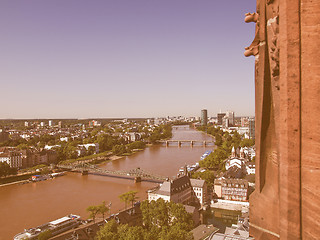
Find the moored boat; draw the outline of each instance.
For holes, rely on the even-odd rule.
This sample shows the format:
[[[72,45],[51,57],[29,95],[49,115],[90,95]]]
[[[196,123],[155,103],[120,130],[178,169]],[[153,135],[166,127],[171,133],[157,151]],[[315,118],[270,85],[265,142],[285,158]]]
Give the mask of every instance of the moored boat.
[[[80,222],[80,220],[79,222],[80,216],[72,214],[70,214],[66,216],[61,218],[44,224],[36,227],[35,228],[25,229],[24,232],[18,234],[14,236],[14,240],[33,239],[37,239],[40,234],[47,231],[51,233],[51,237],[61,233],[78,226]]]

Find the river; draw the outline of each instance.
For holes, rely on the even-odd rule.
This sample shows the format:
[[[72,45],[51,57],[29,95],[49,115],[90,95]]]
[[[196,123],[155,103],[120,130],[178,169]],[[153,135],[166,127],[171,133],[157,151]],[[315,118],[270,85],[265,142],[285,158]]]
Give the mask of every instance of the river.
[[[32,183],[21,185],[13,185],[0,187],[0,240],[7,240],[12,239],[15,234],[23,231],[23,229],[37,226],[47,222],[64,216],[70,213],[77,214],[85,218],[89,217],[86,208],[90,205],[96,205],[104,201],[111,204],[111,212],[114,213],[124,208],[124,203],[120,202],[118,196],[123,193],[132,190],[138,191],[138,196],[140,200],[146,199],[147,195],[146,191],[157,184],[144,182],[140,183],[135,183],[129,180],[90,175],[86,176],[76,173],[69,173],[64,176],[42,182]],[[195,164],[206,150],[212,150],[213,146],[191,146],[183,143],[181,147],[173,145],[166,147],[167,146],[158,145],[149,147],[142,151],[127,157],[103,164],[99,167],[110,169],[121,170],[127,170],[139,167],[149,172],[165,176],[172,177],[176,175],[181,167],[186,164]],[[212,138],[187,126],[174,126],[172,140],[186,140],[211,141]]]

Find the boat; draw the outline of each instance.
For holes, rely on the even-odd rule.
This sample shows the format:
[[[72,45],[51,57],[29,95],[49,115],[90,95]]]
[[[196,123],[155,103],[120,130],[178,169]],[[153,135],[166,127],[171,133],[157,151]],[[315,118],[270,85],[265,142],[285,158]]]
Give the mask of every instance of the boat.
[[[34,175],[31,177],[31,181],[36,182],[48,180],[50,177],[51,176],[45,175]]]
[[[14,236],[14,240],[33,239],[37,239],[40,234],[44,232],[49,231],[51,232],[51,236],[54,236],[73,228],[78,226],[80,223],[80,216],[72,214],[70,214],[66,216],[61,218],[44,224],[36,227],[34,228],[26,229],[22,232]]]
[[[213,152],[211,151],[206,151],[200,158],[200,160],[203,160]]]
[[[51,173],[50,175],[52,178],[65,175],[65,172],[60,172],[56,173]]]

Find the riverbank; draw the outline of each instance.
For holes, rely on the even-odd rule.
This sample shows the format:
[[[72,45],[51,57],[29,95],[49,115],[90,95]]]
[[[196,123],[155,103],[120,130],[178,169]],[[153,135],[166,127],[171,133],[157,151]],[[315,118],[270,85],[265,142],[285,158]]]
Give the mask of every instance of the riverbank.
[[[29,183],[29,180],[20,180],[22,181],[17,181],[9,183],[4,184],[0,184],[0,187],[8,186],[12,185],[19,184]]]
[[[13,176],[8,177],[4,178],[1,178],[0,181],[0,187],[5,186],[16,184],[22,183],[23,182],[27,182],[33,174],[34,173],[28,173],[28,174]]]

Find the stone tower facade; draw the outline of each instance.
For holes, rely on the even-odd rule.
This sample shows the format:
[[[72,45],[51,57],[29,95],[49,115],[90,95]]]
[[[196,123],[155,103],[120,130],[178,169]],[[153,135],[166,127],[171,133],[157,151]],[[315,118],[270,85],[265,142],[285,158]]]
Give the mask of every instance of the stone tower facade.
[[[310,0],[257,0],[257,12],[246,14],[245,21],[256,23],[256,33],[253,42],[245,51],[246,56],[255,56],[255,71],[256,117],[255,125],[256,153],[256,189],[250,198],[250,234],[257,239],[318,239],[320,235],[320,106],[320,47],[320,1]]]

